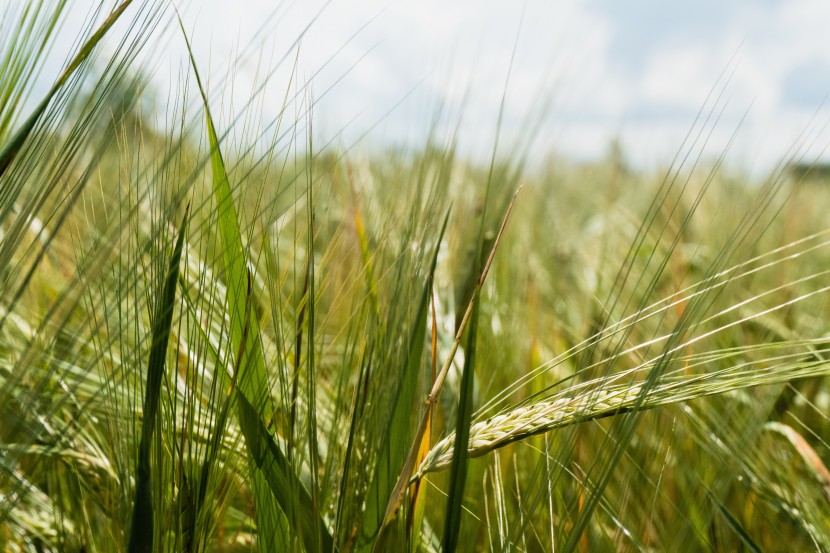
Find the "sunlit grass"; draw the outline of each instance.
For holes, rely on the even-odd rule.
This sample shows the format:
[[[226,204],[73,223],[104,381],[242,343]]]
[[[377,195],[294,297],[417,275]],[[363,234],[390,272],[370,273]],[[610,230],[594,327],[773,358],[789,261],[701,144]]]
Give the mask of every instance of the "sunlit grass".
[[[33,98],[33,80],[65,6],[58,0],[30,3],[30,13],[9,7],[2,28],[32,29],[0,44],[0,176],[0,548],[12,551],[426,551],[810,550],[830,550],[830,500],[827,333],[830,192],[819,182],[797,182],[780,166],[763,182],[752,182],[701,156],[727,83],[717,83],[671,166],[658,175],[628,168],[620,157],[583,165],[560,160],[534,165],[497,147],[489,167],[460,159],[450,140],[434,135],[422,149],[361,154],[349,144],[318,145],[314,131],[314,96],[296,74],[296,49],[279,58],[292,77],[282,84],[271,71],[262,79],[286,91],[276,100],[257,86],[241,116],[227,117],[220,79],[202,80],[206,63],[193,53],[161,113],[142,112],[146,89],[134,61],[156,29],[171,29],[184,44],[190,33],[163,4],[124,5],[123,13],[103,9],[46,98]],[[282,101],[277,119],[260,123],[263,102]],[[471,441],[456,448],[456,436],[468,432]]]

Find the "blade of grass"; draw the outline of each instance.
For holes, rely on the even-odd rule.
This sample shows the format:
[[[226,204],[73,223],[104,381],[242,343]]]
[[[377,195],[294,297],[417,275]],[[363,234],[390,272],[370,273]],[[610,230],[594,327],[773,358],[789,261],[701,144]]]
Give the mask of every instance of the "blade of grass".
[[[5,44],[15,46],[0,57],[0,138],[4,138],[13,125],[30,83],[35,79],[40,70],[44,55],[49,49],[49,41],[58,27],[66,8],[67,1],[51,2],[41,1],[28,4],[17,21],[5,27],[8,33]],[[51,12],[45,17],[46,11]],[[4,20],[9,14],[4,14]]]
[[[744,546],[754,553],[761,553],[762,549],[755,542],[743,526],[728,509],[725,505],[723,505],[711,491],[707,490],[707,494],[710,500],[717,507],[718,511],[726,522],[728,526],[732,529],[739,538]]]
[[[26,141],[53,98],[88,57],[97,45],[132,2],[132,0],[125,0],[116,7],[93,34],[84,44],[79,51],[59,76],[46,95],[18,130],[14,133],[9,141],[0,148],[0,178],[5,173]]]
[[[153,327],[152,341],[148,364],[147,379],[143,409],[143,419],[136,478],[136,484],[131,527],[128,544],[128,552],[133,553],[151,552],[153,547],[154,529],[150,466],[150,447],[158,406],[176,295],[176,287],[189,209],[188,205],[179,230],[179,234],[166,277],[161,295],[157,299]]]
[[[213,186],[217,207],[217,224],[223,249],[223,255],[231,323],[231,336],[235,346],[242,341],[244,324],[251,324],[244,352],[249,358],[248,363],[254,372],[238,384],[252,404],[259,409],[265,408],[269,402],[267,376],[265,370],[260,341],[259,326],[255,317],[247,323],[244,320],[247,273],[245,248],[243,244],[239,221],[233,201],[230,184],[204,87],[181,19],[179,19],[190,57],[191,64],[204,105],[208,135],[211,151],[211,166],[213,174]]]
[[[263,474],[271,492],[285,512],[297,511],[298,531],[307,551],[315,551],[315,545],[319,545],[319,550],[327,552],[336,550],[332,536],[321,519],[313,516],[312,503],[312,496],[292,470],[285,456],[273,439],[255,408],[242,393],[236,392],[236,399],[239,409],[239,419],[250,457],[256,466]],[[292,503],[292,494],[296,495],[296,503]],[[293,522],[290,516],[288,522]]]
[[[426,408],[422,413],[414,441],[413,441],[398,481],[390,497],[385,519],[390,520],[395,514],[401,503],[404,493],[415,468],[421,441],[425,433],[429,420],[430,407],[437,401],[444,382],[472,313],[474,301],[471,301],[459,326],[456,336],[442,367],[425,402]],[[494,242],[477,284],[473,300],[485,281],[517,197],[521,187],[518,188],[514,194],[509,204]],[[421,475],[416,475],[414,479],[419,479]]]
[[[195,501],[190,510],[188,522],[192,528],[195,524],[196,518],[205,504],[210,492],[209,487],[209,480],[211,472],[217,461],[221,448],[221,441],[226,431],[228,415],[232,402],[235,397],[236,383],[241,370],[241,363],[244,356],[243,346],[250,328],[251,290],[251,277],[249,272],[247,280],[245,318],[246,323],[243,329],[243,339],[238,346],[235,364],[226,399],[221,407],[211,430],[210,447],[206,450],[201,469],[199,484]],[[192,550],[193,543],[183,540],[185,552]],[[214,352],[217,362],[219,358],[218,352]],[[209,340],[204,340],[209,344]]]
[[[307,118],[308,150],[306,156],[308,234],[307,252],[308,257],[307,274],[309,285],[307,305],[308,309],[307,341],[308,345],[307,362],[306,395],[307,409],[306,428],[308,442],[310,476],[309,480],[311,515],[307,520],[318,521],[317,528],[310,528],[309,532],[312,540],[310,550],[321,551],[321,528],[319,512],[318,474],[319,464],[319,451],[316,408],[317,398],[316,386],[315,341],[316,316],[315,301],[316,295],[314,253],[314,223],[315,215],[313,189],[313,137],[311,111],[308,111]],[[331,551],[333,545],[329,541],[326,545],[326,552]],[[308,100],[313,105],[313,97]]]
[[[286,541],[277,534],[280,526],[276,522],[285,516],[293,530],[298,532],[306,550],[317,550],[315,544],[330,552],[333,548],[333,539],[325,525],[312,507],[311,497],[292,470],[283,453],[271,437],[262,419],[267,410],[273,411],[270,400],[269,385],[263,356],[259,326],[256,318],[245,314],[247,269],[239,222],[233,202],[231,189],[209,105],[187,34],[179,17],[179,24],[185,40],[197,84],[203,101],[210,144],[214,191],[218,210],[218,227],[223,248],[229,307],[231,315],[231,336],[234,348],[244,352],[246,374],[238,377],[238,385],[235,389],[239,420],[253,470],[251,486],[257,510],[258,530],[266,545],[275,546]]]
[[[397,512],[397,506],[392,514],[387,510],[384,515],[382,510],[388,501],[395,482],[395,476],[406,459],[407,448],[413,438],[409,422],[413,406],[417,400],[418,380],[426,337],[427,319],[429,308],[429,303],[439,250],[449,219],[449,209],[445,216],[434,247],[429,271],[419,300],[417,313],[413,325],[408,347],[406,370],[394,396],[391,415],[378,456],[374,477],[366,500],[367,504],[361,534],[362,545],[377,544],[381,541],[375,539]]]
[[[351,411],[348,437],[341,474],[348,475],[357,448],[355,442],[360,420],[363,415],[363,408],[366,403],[366,387],[372,372],[372,365],[374,346],[370,342],[363,353],[355,388]],[[339,543],[345,543],[344,552],[349,550],[353,537],[348,534],[349,529],[342,531],[344,513],[346,509],[346,497],[349,478],[345,477],[340,480],[340,490],[338,498],[337,516],[335,524],[335,532],[344,535],[344,539]]]
[[[456,420],[455,435],[459,437],[455,444],[450,474],[450,487],[445,516],[444,531],[442,541],[442,550],[449,553],[454,552],[457,546],[461,522],[464,489],[466,482],[468,455],[467,446],[469,439],[471,418],[474,406],[472,396],[474,377],[474,368],[478,319],[478,290],[472,295],[473,311],[465,351],[465,361],[463,369]]]
[[[301,525],[301,536],[310,536],[318,530],[311,521],[311,496],[302,483],[292,470],[286,457],[275,442],[256,410],[236,384],[241,380],[240,373],[243,367],[250,368],[250,363],[241,363],[244,351],[235,364],[235,370],[229,381],[229,396],[236,401],[239,421],[250,459],[263,474],[270,492],[280,505],[285,514],[294,508],[301,515],[297,517]],[[333,538],[319,518],[320,544],[323,551],[333,551]],[[219,366],[220,353],[211,342],[202,329],[198,327],[204,341]],[[228,405],[226,402],[221,409],[214,428],[224,428]],[[202,481],[200,495],[206,493],[207,474],[203,466]],[[215,450],[219,448],[220,436],[213,436]],[[296,493],[298,504],[291,504],[290,500]],[[250,324],[243,331],[243,335],[250,331]],[[228,378],[227,374],[219,374],[220,377]],[[250,313],[250,301],[246,312]],[[192,304],[187,307],[193,311]]]
[[[420,542],[419,538],[424,519],[427,494],[427,489],[423,486],[424,482],[418,481],[413,483],[410,490],[410,514],[407,531],[410,538],[410,553],[415,553],[418,549]],[[438,324],[435,303],[435,294],[431,293],[431,310],[432,327],[431,338],[431,375],[430,386],[435,382],[437,370],[437,332]],[[429,452],[432,436],[432,406],[427,406],[428,414],[426,430],[421,440],[417,461],[419,465]]]

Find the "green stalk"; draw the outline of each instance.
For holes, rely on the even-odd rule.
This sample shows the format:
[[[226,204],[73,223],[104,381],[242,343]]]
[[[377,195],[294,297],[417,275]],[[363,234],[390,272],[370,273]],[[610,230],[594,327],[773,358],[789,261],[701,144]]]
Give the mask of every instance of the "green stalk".
[[[231,316],[231,337],[234,350],[243,352],[245,373],[236,376],[239,385],[234,387],[238,410],[238,417],[251,463],[252,479],[250,483],[258,518],[257,529],[262,542],[259,546],[267,550],[290,542],[290,536],[282,536],[280,520],[286,518],[291,530],[298,533],[306,551],[316,551],[318,543],[325,552],[334,550],[332,535],[312,506],[311,496],[297,477],[262,420],[264,414],[270,416],[273,411],[258,322],[245,307],[248,303],[247,293],[248,271],[245,261],[246,251],[241,238],[241,230],[221,149],[206,94],[188,38],[180,18],[179,22],[186,44],[196,80],[204,105],[211,155],[214,193],[218,209],[217,224],[223,248],[229,308]]]
[[[164,284],[163,290],[156,303],[151,347],[148,364],[147,383],[143,408],[142,430],[136,476],[136,485],[131,527],[128,544],[128,553],[150,553],[153,549],[154,527],[151,482],[150,457],[150,446],[158,409],[161,386],[176,296],[176,286],[189,210],[188,206],[179,230],[179,234]]]

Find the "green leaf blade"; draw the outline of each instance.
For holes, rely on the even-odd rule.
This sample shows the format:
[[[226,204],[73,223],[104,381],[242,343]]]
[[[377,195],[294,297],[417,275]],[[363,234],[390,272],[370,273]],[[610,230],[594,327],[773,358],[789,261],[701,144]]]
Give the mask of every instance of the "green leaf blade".
[[[143,410],[142,428],[136,477],[136,486],[131,528],[127,549],[131,553],[150,553],[153,549],[154,524],[151,486],[150,447],[158,408],[167,350],[176,298],[176,290],[185,232],[188,219],[189,206],[179,229],[179,234],[164,283],[162,294],[158,298],[155,311],[151,348],[148,364],[147,381]]]

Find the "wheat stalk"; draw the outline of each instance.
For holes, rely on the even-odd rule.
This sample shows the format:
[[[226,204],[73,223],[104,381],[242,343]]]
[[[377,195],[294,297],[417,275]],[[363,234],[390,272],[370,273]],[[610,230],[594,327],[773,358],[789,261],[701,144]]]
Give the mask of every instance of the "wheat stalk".
[[[509,444],[534,435],[579,423],[637,410],[645,410],[706,396],[720,394],[761,385],[781,384],[796,379],[830,375],[830,366],[822,359],[804,361],[804,352],[780,356],[778,360],[801,358],[772,367],[752,367],[762,361],[742,363],[720,371],[694,376],[664,377],[654,386],[647,388],[641,383],[636,383],[599,387],[608,383],[608,379],[592,381],[593,388],[586,390],[584,384],[567,390],[552,398],[521,406],[471,425],[468,457],[479,457]],[[430,472],[440,471],[450,465],[456,435],[450,434],[435,445],[424,459],[413,477],[413,482]],[[768,357],[762,362],[769,363]]]

